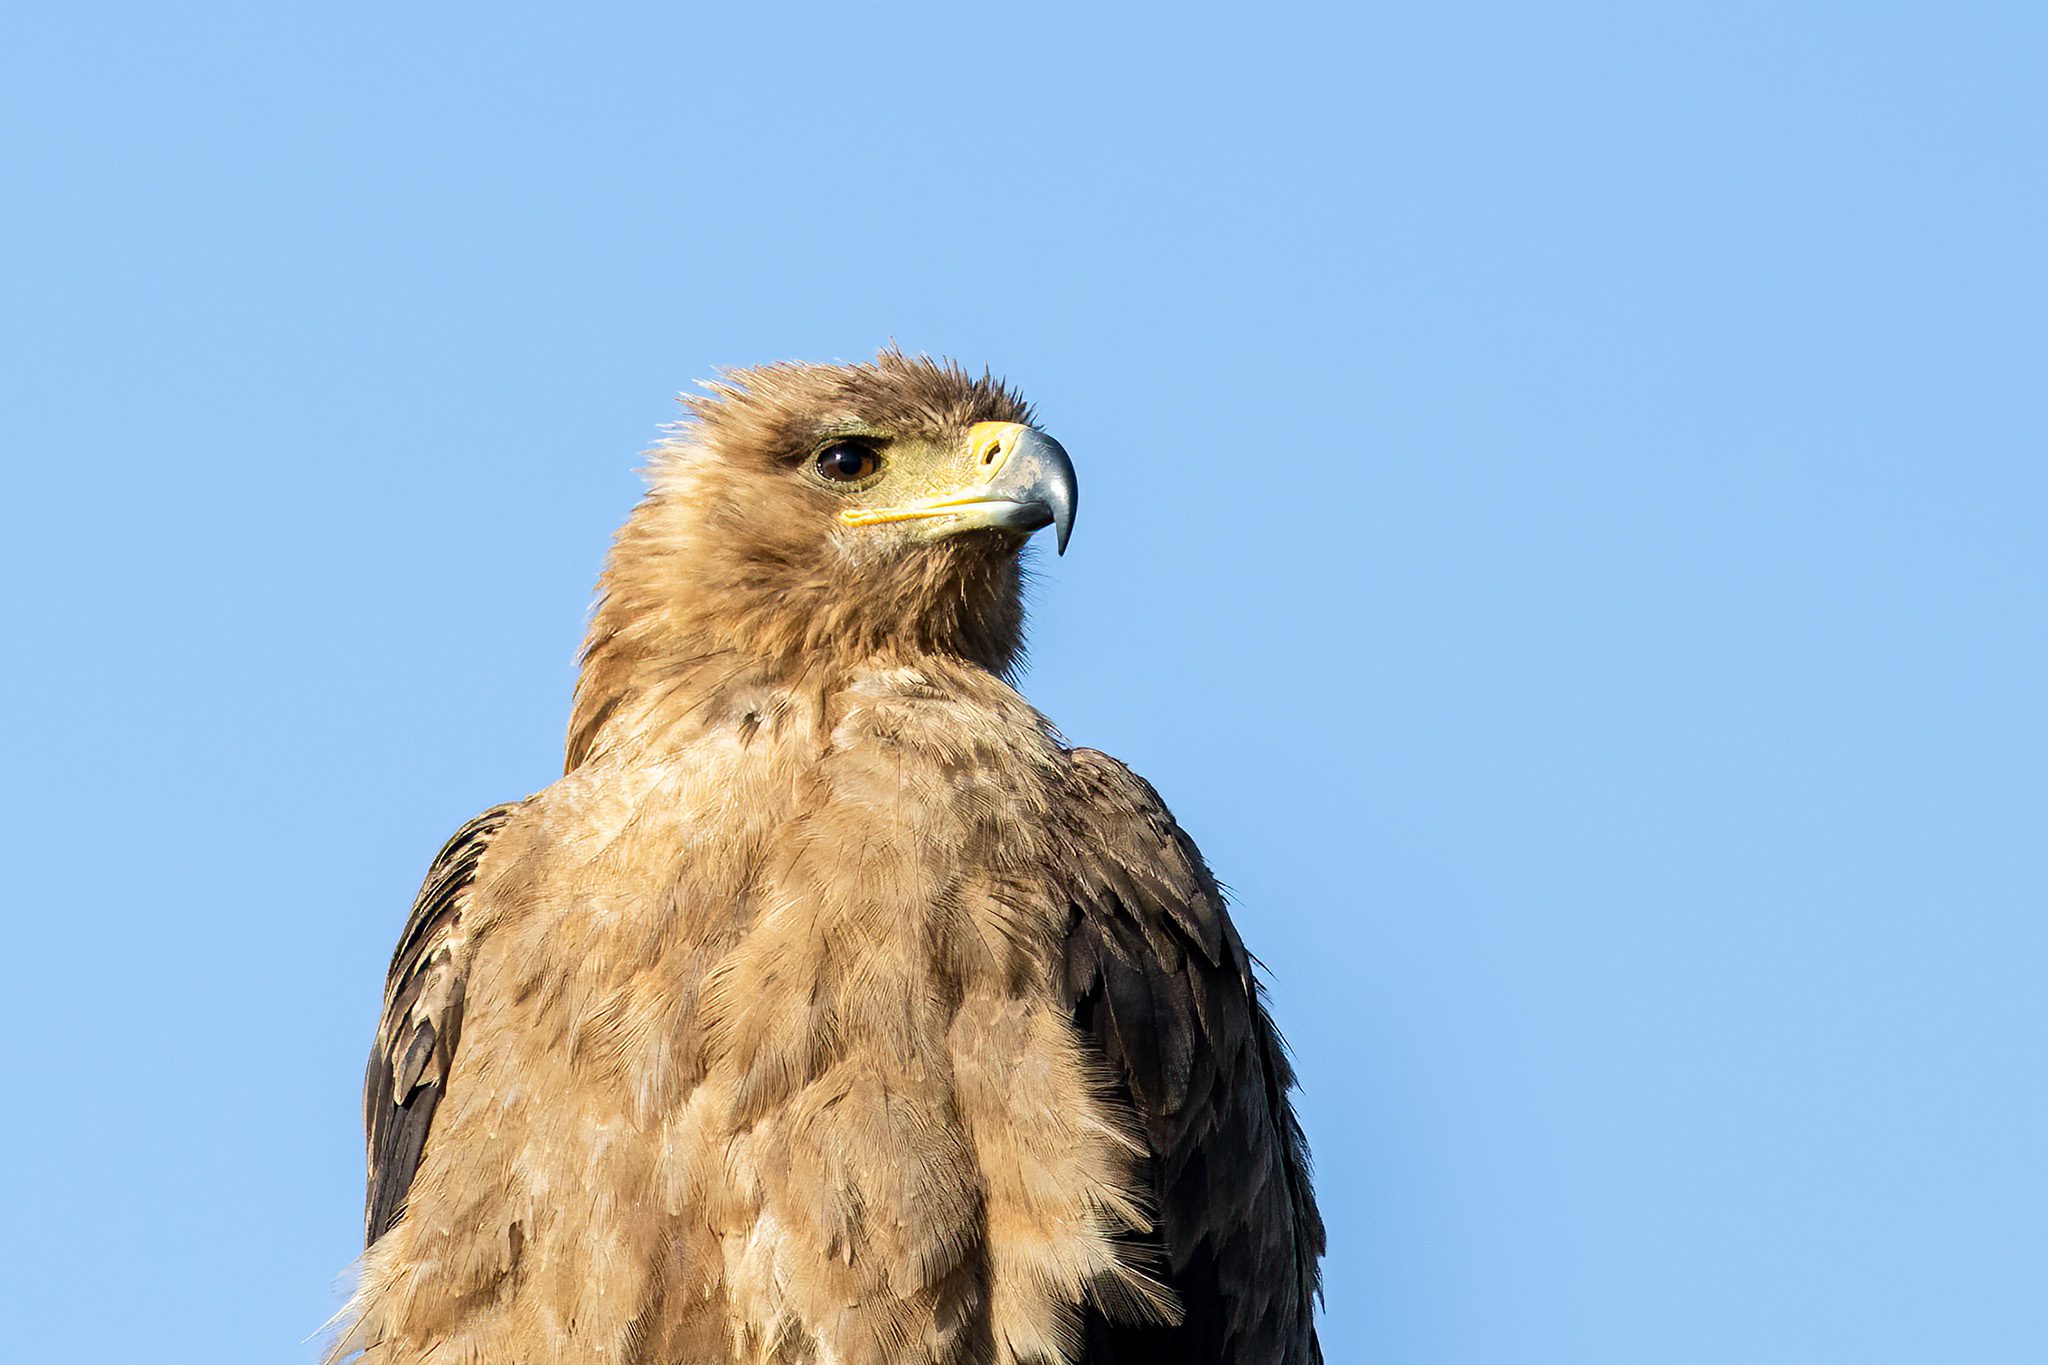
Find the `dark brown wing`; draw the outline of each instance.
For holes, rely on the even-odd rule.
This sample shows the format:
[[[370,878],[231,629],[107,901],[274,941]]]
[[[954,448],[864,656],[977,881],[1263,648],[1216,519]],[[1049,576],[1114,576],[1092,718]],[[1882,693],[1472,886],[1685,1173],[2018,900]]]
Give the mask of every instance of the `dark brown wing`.
[[[1123,1326],[1091,1309],[1084,1327],[1083,1365],[1311,1365],[1322,1360],[1312,1321],[1325,1234],[1310,1188],[1305,1140],[1287,1098],[1294,1080],[1245,951],[1201,855],[1149,786],[1105,754],[1079,749],[1072,756],[1079,785],[1077,838],[1070,854],[1070,918],[1064,953],[1065,989],[1078,1027],[1097,1047],[1142,1130],[1156,1215],[1150,1256],[1179,1296],[1185,1318],[1174,1326]]]
[[[487,842],[519,806],[510,804],[492,808],[469,822],[443,848],[434,861],[408,919],[388,970],[383,1011],[365,1078],[364,1111],[368,1160],[365,1243],[373,1243],[399,1218],[445,1084],[460,1031],[467,964],[463,914]]]

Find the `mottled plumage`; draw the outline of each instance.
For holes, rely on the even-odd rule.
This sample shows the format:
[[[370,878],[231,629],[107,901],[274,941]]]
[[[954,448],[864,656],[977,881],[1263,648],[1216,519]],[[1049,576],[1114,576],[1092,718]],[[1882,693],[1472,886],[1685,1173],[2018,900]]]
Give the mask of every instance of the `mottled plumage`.
[[[566,775],[541,793],[473,820],[437,858],[394,958],[366,1088],[370,1248],[337,1350],[378,1362],[905,1365],[1317,1362],[1311,1313],[1323,1237],[1287,1092],[1292,1081],[1241,944],[1200,855],[1148,786],[1104,754],[1070,749],[1005,680],[1022,640],[1018,553],[1031,528],[1071,512],[1069,467],[1003,385],[891,351],[870,366],[774,366],[731,376],[656,455],[650,485],[609,558],[574,703]]]

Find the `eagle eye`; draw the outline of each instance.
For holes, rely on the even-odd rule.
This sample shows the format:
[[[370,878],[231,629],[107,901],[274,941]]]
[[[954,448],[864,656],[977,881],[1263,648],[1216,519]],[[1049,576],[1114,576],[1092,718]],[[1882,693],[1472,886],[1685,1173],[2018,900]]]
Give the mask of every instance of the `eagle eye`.
[[[866,480],[879,471],[882,461],[875,449],[862,442],[842,440],[828,445],[815,457],[815,468],[821,477],[834,482],[851,484]]]

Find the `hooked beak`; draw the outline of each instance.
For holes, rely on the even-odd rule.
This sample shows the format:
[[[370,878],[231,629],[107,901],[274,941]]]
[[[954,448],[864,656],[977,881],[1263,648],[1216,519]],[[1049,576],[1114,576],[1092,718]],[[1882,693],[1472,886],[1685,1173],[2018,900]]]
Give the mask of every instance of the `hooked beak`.
[[[1001,529],[1029,534],[1050,525],[1055,527],[1058,553],[1065,554],[1078,503],[1077,479],[1070,459],[1061,444],[1044,433],[1018,423],[981,422],[969,429],[966,444],[976,482],[940,495],[902,506],[846,510],[840,517],[849,526],[934,518],[933,538],[974,529]]]

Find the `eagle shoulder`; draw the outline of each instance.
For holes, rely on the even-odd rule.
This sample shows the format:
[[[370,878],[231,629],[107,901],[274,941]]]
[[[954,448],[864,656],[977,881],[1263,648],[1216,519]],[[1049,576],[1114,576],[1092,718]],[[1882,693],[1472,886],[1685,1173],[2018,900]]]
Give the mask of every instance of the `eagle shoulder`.
[[[1306,1142],[1288,1099],[1294,1078],[1247,953],[1229,917],[1222,893],[1198,850],[1150,785],[1108,755],[1080,748],[1071,752],[1075,825],[1062,869],[1069,905],[1059,967],[1061,989],[1077,1029],[1099,1054],[1119,1100],[1128,1104],[1146,1150],[1144,1184],[1155,1205],[1155,1230],[1136,1253],[1159,1264],[1185,1310],[1178,1324],[1124,1325],[1093,1311],[1084,1325],[1083,1365],[1257,1361],[1301,1365],[1321,1361],[1312,1321],[1325,1235],[1310,1186]]]
[[[374,1243],[399,1217],[421,1158],[433,1116],[443,1094],[461,1028],[469,949],[463,921],[479,866],[490,841],[523,802],[493,806],[464,825],[437,854],[414,903],[388,968],[382,1013],[365,1076],[364,1115],[367,1148],[366,1243]]]

